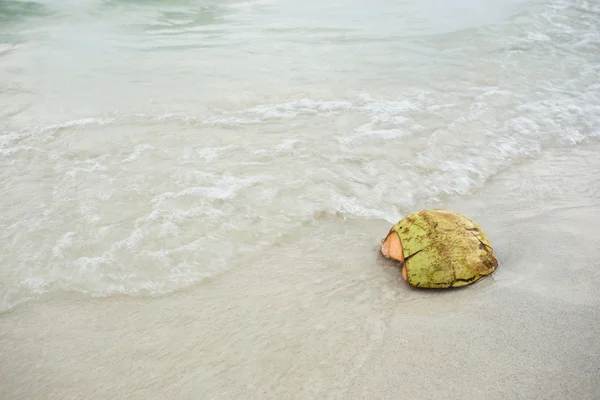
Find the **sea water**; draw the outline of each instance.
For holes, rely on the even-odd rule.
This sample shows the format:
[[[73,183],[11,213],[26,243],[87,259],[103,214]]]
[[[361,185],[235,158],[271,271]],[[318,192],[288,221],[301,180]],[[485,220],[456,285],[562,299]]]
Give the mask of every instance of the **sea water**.
[[[483,187],[496,174],[552,148],[583,146],[600,138],[600,2],[580,0],[424,0],[418,1],[160,0],[0,0],[0,311],[46,293],[66,291],[92,296],[164,294],[195,285],[234,268],[245,268],[244,260],[272,250],[279,237],[323,218],[381,220],[391,223],[424,204],[453,196],[465,196]],[[307,252],[299,243],[297,253]]]

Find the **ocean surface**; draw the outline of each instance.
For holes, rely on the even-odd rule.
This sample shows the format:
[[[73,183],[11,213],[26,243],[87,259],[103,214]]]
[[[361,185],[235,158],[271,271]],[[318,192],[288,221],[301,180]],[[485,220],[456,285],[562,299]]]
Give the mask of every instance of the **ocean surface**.
[[[47,293],[74,292],[97,297],[118,295],[151,296],[202,284],[212,277],[246,267],[245,260],[278,250],[278,239],[323,221],[376,220],[392,223],[425,204],[475,193],[497,174],[552,149],[567,149],[600,141],[600,2],[579,0],[432,0],[411,1],[174,0],[60,0],[26,1],[0,0],[0,312]],[[310,260],[312,251],[327,252],[326,239],[322,249],[304,248],[301,241],[281,257],[282,263],[294,251]],[[381,238],[365,237],[365,247],[371,249]]]

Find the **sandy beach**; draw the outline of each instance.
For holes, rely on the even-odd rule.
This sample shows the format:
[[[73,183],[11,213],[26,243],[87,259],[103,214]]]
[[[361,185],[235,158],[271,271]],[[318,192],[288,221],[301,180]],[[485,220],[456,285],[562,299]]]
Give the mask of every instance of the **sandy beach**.
[[[203,400],[289,399],[600,400],[600,119],[600,1],[581,0],[328,1],[260,0],[0,0],[0,400],[198,399]],[[432,207],[458,211],[475,220],[488,235],[500,264],[494,275],[461,290],[413,290],[403,281],[397,264],[380,255],[380,242],[398,220],[417,210]]]
[[[426,205],[453,209],[473,217],[488,234],[501,264],[494,276],[466,289],[446,291],[412,291],[401,280],[399,269],[378,254],[378,245],[390,224],[370,219],[344,219],[334,215],[316,215],[314,221],[278,238],[264,254],[182,292],[155,298],[129,296],[93,299],[77,294],[48,295],[0,315],[0,398],[5,399],[422,399],[595,399],[600,397],[600,298],[597,253],[600,243],[600,169],[598,144],[558,150],[548,149],[538,159],[522,161],[517,167],[496,176],[481,190],[467,197],[456,197]]]

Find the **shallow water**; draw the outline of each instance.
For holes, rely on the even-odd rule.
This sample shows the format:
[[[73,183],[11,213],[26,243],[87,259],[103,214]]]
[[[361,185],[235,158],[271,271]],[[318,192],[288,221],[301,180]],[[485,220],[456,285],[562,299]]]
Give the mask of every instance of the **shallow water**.
[[[483,187],[492,176],[528,158],[538,157],[548,148],[566,148],[599,141],[600,131],[600,5],[593,1],[558,0],[374,2],[344,1],[136,1],[0,1],[0,211],[0,311],[47,292],[74,291],[94,296],[166,293],[200,283],[203,279],[246,266],[244,261],[277,250],[278,239],[305,225],[323,220],[356,219],[391,223],[414,209],[451,196],[463,196]],[[290,257],[327,250],[314,248],[310,239],[298,241]],[[376,245],[378,238],[365,238],[368,247]]]

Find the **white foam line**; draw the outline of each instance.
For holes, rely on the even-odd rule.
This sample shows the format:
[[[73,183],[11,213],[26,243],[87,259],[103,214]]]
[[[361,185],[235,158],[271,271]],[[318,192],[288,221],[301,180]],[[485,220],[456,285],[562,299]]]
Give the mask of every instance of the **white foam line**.
[[[133,151],[129,156],[122,160],[122,162],[130,162],[135,161],[140,158],[140,157],[144,152],[155,149],[152,145],[148,144],[142,144],[136,146]]]
[[[40,132],[54,131],[56,130],[68,128],[75,127],[90,125],[103,125],[112,123],[115,120],[111,119],[91,118],[84,118],[63,123],[55,124],[44,126],[38,128]]]

